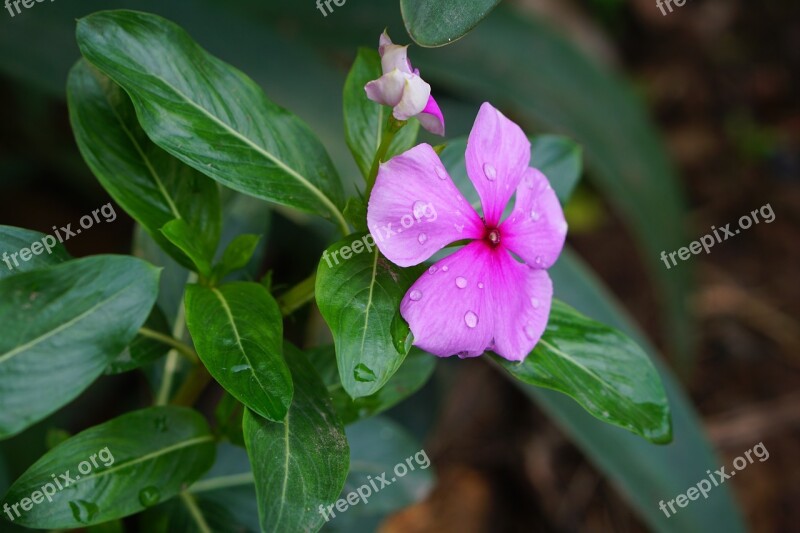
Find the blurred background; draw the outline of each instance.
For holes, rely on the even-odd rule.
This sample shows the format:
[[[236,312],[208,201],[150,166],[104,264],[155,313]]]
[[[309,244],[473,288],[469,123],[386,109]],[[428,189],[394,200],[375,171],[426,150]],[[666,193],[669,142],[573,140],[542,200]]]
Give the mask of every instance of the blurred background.
[[[564,133],[583,145],[587,173],[568,207],[569,243],[592,267],[656,346],[687,389],[723,466],[762,441],[771,454],[768,461],[754,464],[728,483],[751,531],[798,531],[800,491],[800,246],[800,5],[795,1],[692,0],[663,17],[654,0],[507,0],[472,33],[445,49],[412,48],[411,55],[442,104],[452,138],[467,133],[480,102],[490,100],[531,132]],[[203,47],[252,76],[273,100],[297,113],[317,131],[348,182],[358,177],[342,136],[341,88],[357,46],[375,47],[380,30],[388,26],[395,42],[408,42],[396,0],[349,0],[324,18],[312,1],[198,0],[165,6],[155,1],[38,2],[14,17],[0,11],[0,223],[49,233],[110,201],[82,161],[69,128],[64,89],[68,69],[79,57],[73,34],[75,18],[98,9],[123,7],[158,12],[184,26]],[[649,527],[555,422],[485,364],[459,362],[442,365],[430,385],[393,415],[416,429],[436,467],[437,483],[428,498],[383,520],[382,531],[646,531]],[[148,401],[144,376],[134,373],[105,377],[65,411],[0,446],[8,464],[0,468],[0,491],[45,450],[48,429],[76,431]],[[274,270],[275,281],[286,286],[304,277],[326,242],[327,229],[274,214],[261,271]],[[777,218],[760,224],[667,271],[659,252],[672,251],[769,203]],[[131,252],[134,224],[119,208],[117,221],[99,224],[66,243],[72,256]]]

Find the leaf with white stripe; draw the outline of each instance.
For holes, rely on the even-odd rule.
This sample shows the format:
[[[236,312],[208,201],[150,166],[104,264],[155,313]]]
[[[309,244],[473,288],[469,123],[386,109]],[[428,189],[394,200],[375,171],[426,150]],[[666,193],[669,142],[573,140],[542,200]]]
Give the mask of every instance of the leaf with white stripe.
[[[206,421],[198,412],[183,407],[165,406],[150,408],[129,413],[75,435],[44,455],[14,483],[2,503],[11,506],[30,498],[29,505],[20,505],[11,512],[21,511],[13,523],[37,529],[80,528],[135,514],[177,495],[183,487],[199,479],[214,464],[215,450],[214,440]],[[64,490],[59,490],[55,478]]]
[[[245,412],[243,424],[245,440],[255,479],[262,531],[269,532],[300,531],[316,531],[325,523],[318,506],[326,506],[335,502],[344,485],[349,469],[349,449],[343,426],[332,407],[326,387],[304,354],[285,342],[284,353],[291,370],[295,385],[294,401],[283,423],[270,422],[249,411]]]

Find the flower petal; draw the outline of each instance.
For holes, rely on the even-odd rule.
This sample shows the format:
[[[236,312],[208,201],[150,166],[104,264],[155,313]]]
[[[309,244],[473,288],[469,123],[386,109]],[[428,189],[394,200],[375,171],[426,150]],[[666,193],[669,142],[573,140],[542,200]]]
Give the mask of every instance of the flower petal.
[[[412,75],[413,73],[407,51],[408,45],[403,46],[391,44],[388,44],[378,48],[381,53],[382,72],[387,73],[395,69],[399,70],[405,74]]]
[[[421,113],[417,116],[423,128],[436,135],[443,136],[445,135],[445,127],[443,115],[438,105],[432,96],[430,95],[426,106]]]
[[[401,314],[408,323],[414,336],[414,345],[428,352],[441,357],[456,355],[462,357],[473,357],[481,355],[491,343],[494,318],[491,311],[490,293],[483,281],[491,277],[494,251],[483,241],[474,241],[457,252],[439,261],[417,280],[403,298],[400,308]]]
[[[493,329],[494,345],[491,349],[500,356],[511,361],[522,361],[532,350],[543,334],[549,318],[553,292],[552,282],[546,270],[533,269],[517,261],[505,249],[496,251],[490,277],[486,278],[485,289],[491,295],[492,307],[491,311],[494,318]]]
[[[466,163],[468,175],[478,191],[484,209],[484,218],[488,226],[496,226],[509,200],[520,181],[525,170],[530,164],[530,143],[518,125],[508,119],[489,103],[483,103],[469,137],[466,152]]]
[[[520,256],[530,267],[546,269],[553,265],[563,249],[567,231],[567,225],[562,208],[555,193],[544,174],[533,168],[528,168],[517,190],[514,210],[509,217],[500,225],[501,245]]]
[[[389,46],[394,45],[386,30],[384,30],[379,39],[379,54],[382,58],[384,56],[386,48]]]
[[[458,191],[432,147],[427,144],[421,144],[381,165],[368,205],[367,221],[369,229],[380,251],[392,262],[404,268],[421,263],[450,243],[464,239],[477,239],[482,237],[484,228],[479,216]]]
[[[382,105],[393,107],[397,105],[403,97],[404,90],[406,85],[406,77],[397,69],[385,74],[378,79],[368,82],[365,86],[366,93],[369,99]]]
[[[425,108],[430,97],[431,87],[421,77],[414,75],[405,75],[405,84],[400,102],[394,106],[393,114],[396,119],[401,120],[406,120],[421,113]]]

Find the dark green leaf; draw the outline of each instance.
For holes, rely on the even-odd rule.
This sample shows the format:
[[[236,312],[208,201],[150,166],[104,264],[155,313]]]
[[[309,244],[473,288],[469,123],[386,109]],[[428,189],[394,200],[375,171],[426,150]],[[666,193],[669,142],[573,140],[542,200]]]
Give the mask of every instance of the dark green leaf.
[[[214,274],[217,279],[222,279],[231,272],[245,268],[248,265],[256,250],[261,237],[258,235],[244,234],[235,237],[225,250],[220,262],[215,268]]]
[[[500,0],[472,0],[466,3],[458,0],[399,0],[406,28],[414,41],[421,46],[433,47],[445,45],[461,38],[473,28],[499,4]]]
[[[246,410],[243,426],[246,444],[256,482],[262,531],[278,532],[291,531],[317,531],[324,521],[318,507],[334,502],[343,487],[348,472],[349,450],[343,426],[329,401],[327,389],[303,353],[287,343],[283,348],[296,386],[294,400],[284,423],[270,422]]]
[[[369,396],[352,399],[342,387],[338,373],[335,351],[332,345],[308,351],[308,356],[328,388],[338,415],[346,425],[350,424],[360,419],[376,415],[396,405],[419,390],[428,380],[435,369],[436,357],[413,347],[398,370],[380,390]]]
[[[283,329],[282,316],[275,300],[263,286],[252,282],[235,282],[216,288],[209,288],[196,285],[187,285],[185,303],[187,325],[199,356],[213,377],[233,396],[260,415],[271,420],[283,420],[292,401],[293,388],[290,372],[282,356],[282,341]]]
[[[16,274],[61,263],[70,259],[68,254],[62,244],[52,235],[46,235],[35,231],[9,226],[0,225],[0,266],[0,279]],[[19,255],[22,248],[30,251],[23,254],[30,257],[26,262]],[[33,249],[37,250],[39,254],[34,254]]]
[[[217,423],[217,433],[227,438],[232,443],[243,448],[245,446],[242,428],[242,422],[245,406],[226,391],[218,402],[214,412]]]
[[[112,360],[128,345],[146,319],[155,301],[158,285],[158,269],[134,257],[110,256],[95,256],[64,263],[45,269],[20,274],[0,280],[0,322],[3,326],[0,345],[0,438],[15,434],[71,401],[95,380]]]
[[[596,418],[617,425],[657,443],[668,443],[672,438],[669,405],[659,376],[645,352],[627,336],[614,329],[589,319],[565,304],[554,300],[547,328],[533,351],[522,363],[513,363],[496,356],[493,358],[515,377],[527,383],[560,391],[572,397]]]
[[[210,247],[208,241],[204,240],[184,219],[174,219],[163,226],[160,230],[164,237],[189,257],[194,265],[197,272],[207,277],[211,277],[211,262],[213,261],[214,249]]]
[[[105,189],[123,209],[142,225],[163,249],[186,267],[192,266],[186,256],[159,233],[160,228],[173,219],[182,219],[191,227],[204,248],[216,249],[220,234],[220,200],[216,183],[187,165],[183,164],[150,141],[139,124],[131,100],[121,88],[82,59],[70,71],[67,86],[67,95],[72,128],[79,148],[86,162]]]
[[[158,16],[132,11],[102,11],[78,20],[77,37],[82,54],[96,67],[125,89],[131,97],[143,128],[155,143],[176,157],[225,185],[241,192],[281,204],[332,218],[345,232],[346,224],[339,209],[343,202],[342,187],[334,167],[320,142],[299,118],[268,100],[260,88],[241,72],[207,53],[180,27]]]
[[[25,472],[12,486],[3,503],[14,504],[39,493],[40,502],[26,511],[20,506],[20,516],[15,518],[15,523],[41,529],[83,527],[134,514],[178,494],[182,486],[194,482],[213,465],[215,452],[213,439],[203,415],[189,409],[169,406],[150,408],[126,414],[98,426],[85,430],[47,453]],[[51,502],[40,493],[46,490],[50,493]],[[59,490],[54,481],[59,482],[64,490]]]
[[[378,149],[387,133],[388,127],[388,119],[392,112],[391,108],[376,103],[368,99],[364,87],[368,82],[379,78],[382,74],[381,61],[377,51],[361,47],[345,83],[344,98],[345,138],[356,162],[364,177],[368,176]],[[385,158],[386,159],[410,149],[414,144],[421,124],[413,118],[397,134],[391,143]]]
[[[141,367],[166,355],[171,348],[163,343],[148,337],[138,334],[130,344],[107,366],[106,374],[117,374],[127,372]],[[166,317],[157,304],[154,306],[143,327],[170,337],[171,333]]]
[[[399,350],[394,341],[392,324],[398,314],[401,300],[422,269],[400,269],[381,256],[368,234],[355,234],[327,248],[319,265],[316,283],[316,298],[320,311],[331,329],[334,338],[341,382],[346,392],[354,398],[372,395],[382,388],[400,366],[408,352]]]

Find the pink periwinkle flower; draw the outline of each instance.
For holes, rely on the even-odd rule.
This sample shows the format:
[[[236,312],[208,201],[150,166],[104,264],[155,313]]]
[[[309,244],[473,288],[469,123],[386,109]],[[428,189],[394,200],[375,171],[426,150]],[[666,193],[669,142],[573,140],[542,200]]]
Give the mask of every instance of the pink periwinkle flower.
[[[419,265],[446,246],[457,241],[471,240],[466,246],[436,263],[413,284],[402,300],[400,310],[414,336],[414,345],[437,356],[477,357],[489,349],[510,361],[522,361],[532,350],[543,334],[549,317],[553,288],[547,269],[555,263],[564,245],[567,226],[561,206],[548,180],[539,170],[530,167],[530,143],[520,128],[486,102],[481,108],[469,137],[466,152],[467,172],[480,197],[484,216],[480,217],[459,192],[431,145],[421,144],[381,165],[368,207],[368,225],[372,235],[380,235],[381,228],[398,226],[398,221],[411,215],[418,222],[413,225],[404,224],[391,238],[375,240],[379,249],[389,260],[402,267]],[[435,206],[438,217],[424,222],[416,216],[422,204]],[[502,214],[515,191],[516,197],[514,209],[506,219],[501,221]]]
[[[398,120],[405,121],[412,117],[418,118],[422,126],[431,133],[443,136],[445,131],[444,120],[441,110],[431,94],[431,86],[420,77],[419,70],[413,68],[407,54],[408,46],[394,45],[385,31],[380,37],[379,46],[383,76],[366,84],[365,90],[369,99],[376,102],[393,108],[393,116]]]

